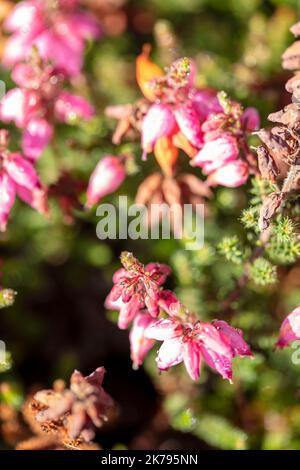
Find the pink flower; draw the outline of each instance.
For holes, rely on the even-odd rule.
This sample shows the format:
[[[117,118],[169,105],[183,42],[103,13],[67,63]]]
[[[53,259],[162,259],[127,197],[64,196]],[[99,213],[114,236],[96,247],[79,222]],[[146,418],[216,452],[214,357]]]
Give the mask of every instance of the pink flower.
[[[91,207],[97,203],[98,203],[101,198],[116,191],[123,182],[126,176],[126,172],[122,158],[114,156],[107,156],[99,161],[90,178],[87,191],[87,199],[86,206]]]
[[[0,103],[0,118],[7,123],[13,121],[17,126],[25,130],[22,139],[22,148],[23,152],[26,156],[34,161],[38,159],[51,140],[53,133],[53,126],[57,121],[69,123],[79,118],[86,120],[90,119],[94,113],[93,107],[82,97],[74,95],[62,89],[63,82],[63,78],[62,74],[47,64],[18,64],[13,71],[13,77],[20,87],[10,90],[3,98]]]
[[[279,334],[279,338],[276,345],[281,348],[290,345],[294,341],[300,339],[300,306],[298,306],[286,317],[281,326]]]
[[[146,328],[150,326],[153,321],[153,317],[146,313],[140,313],[135,316],[131,330],[129,338],[130,338],[131,358],[133,362],[133,366],[136,370],[142,364],[146,356],[149,351],[153,346],[155,341],[151,339],[145,337],[144,333]]]
[[[162,104],[154,104],[149,108],[148,112],[144,118],[142,124],[142,146],[145,153],[148,153],[152,151],[155,144],[159,138],[170,135],[174,130],[176,126],[175,119],[172,111],[170,107],[166,105]]]
[[[206,142],[203,147],[194,158],[192,161],[193,166],[201,166],[206,174],[208,174],[217,169],[221,167],[226,163],[234,160],[238,157],[239,151],[236,139],[232,136],[228,134],[224,134],[214,140]]]
[[[13,181],[6,172],[1,171],[0,176],[0,232],[4,232],[6,229],[10,211],[15,201],[16,193],[16,187]]]
[[[216,92],[208,89],[194,89],[190,94],[193,104],[193,106],[197,113],[200,121],[202,124],[209,116],[209,115],[222,112],[223,110],[216,95]]]
[[[4,26],[7,31],[13,33],[7,44],[4,54],[3,62],[6,66],[10,67],[20,61],[26,59],[33,45],[37,47],[42,58],[51,61],[62,70],[71,75],[78,75],[81,69],[83,61],[83,56],[86,39],[98,37],[100,33],[100,29],[94,17],[90,14],[83,11],[79,8],[78,2],[62,0],[49,3],[44,0],[28,0],[18,3],[5,22]]]
[[[148,338],[164,341],[158,352],[157,361],[158,368],[161,370],[167,370],[171,367],[183,361],[188,373],[193,380],[197,380],[200,375],[200,364],[202,356],[209,366],[217,371],[222,377],[231,381],[232,377],[232,359],[237,355],[252,355],[249,347],[242,338],[241,333],[231,327],[225,322],[216,322],[212,324],[198,321],[194,323],[185,322],[183,323],[175,318],[165,319],[154,322],[147,327],[144,334]]]
[[[217,320],[212,322],[213,326],[217,329],[223,341],[228,344],[231,349],[233,356],[239,355],[240,356],[253,356],[249,346],[243,338],[242,332],[239,330],[230,326],[226,321]]]
[[[187,103],[177,105],[174,111],[174,114],[179,128],[183,134],[193,146],[197,148],[201,148],[203,141],[203,137],[199,117],[192,103],[188,101]]]
[[[248,131],[248,132],[252,132],[258,130],[260,126],[260,118],[258,112],[255,108],[251,107],[247,107],[249,108],[246,108],[241,117],[241,121],[242,127]]]
[[[94,109],[83,97],[74,95],[66,91],[62,91],[58,96],[55,102],[55,114],[58,121],[67,123],[76,119],[80,118],[84,120],[88,120],[93,117],[94,113]]]
[[[118,324],[121,329],[126,329],[139,311],[146,308],[152,317],[157,317],[160,308],[158,302],[159,297],[161,290],[160,286],[164,283],[171,271],[169,267],[163,264],[153,263],[144,266],[135,259],[131,253],[125,252],[121,256],[121,260],[124,267],[120,269],[114,274],[113,279],[114,285],[105,302],[106,308],[117,308],[120,312]]]
[[[162,341],[164,341],[158,352],[157,359],[156,359],[158,368],[162,371],[168,370],[171,367],[178,364],[183,361],[190,376],[193,380],[197,380],[200,375],[200,349],[198,344],[193,335],[193,326],[188,324],[184,325],[174,319],[167,319],[163,320],[159,320],[148,327],[145,331],[145,336],[151,339]]]
[[[38,176],[35,169],[31,163],[27,160],[23,158],[20,154],[16,153],[11,153],[3,159],[2,164],[7,173],[12,179],[16,184],[26,188],[31,191],[39,186],[39,181]]]
[[[42,118],[36,118],[31,120],[30,120],[28,124],[22,137],[22,148],[25,155],[29,158],[34,161],[38,159],[51,140],[53,133],[53,127],[49,124],[47,120]]]
[[[17,127],[22,128],[26,126],[26,124],[30,119],[39,109],[40,104],[38,95],[36,92],[27,90],[26,91],[18,88],[16,88],[7,92],[7,94],[1,99],[0,106],[0,117],[3,122],[8,123],[14,121]]]
[[[175,294],[171,291],[167,290],[162,290],[159,295],[158,302],[159,307],[171,316],[176,316],[178,315],[178,311],[181,305]]]
[[[128,302],[123,302],[121,297],[116,298],[114,291],[112,290],[108,295],[106,299],[104,305],[106,309],[115,310],[119,311],[118,324],[119,329],[127,329],[132,321],[141,309],[142,305],[138,296],[134,294]]]
[[[0,230],[5,232],[10,211],[14,203],[16,195],[40,212],[47,213],[47,204],[46,197],[35,169],[29,160],[27,160],[21,155],[17,153],[9,153],[3,145],[0,150],[0,165],[1,169],[0,174]],[[1,131],[1,137],[7,138],[7,131]]]
[[[244,162],[240,160],[236,160],[225,164],[210,175],[208,182],[211,186],[218,185],[222,185],[227,187],[234,188],[243,185],[247,181],[249,174],[249,170],[248,165]]]

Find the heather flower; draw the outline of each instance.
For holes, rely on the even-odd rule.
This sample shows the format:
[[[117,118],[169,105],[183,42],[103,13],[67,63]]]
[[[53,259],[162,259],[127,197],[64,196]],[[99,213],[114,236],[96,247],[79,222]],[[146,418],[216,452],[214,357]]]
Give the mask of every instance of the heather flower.
[[[146,115],[143,120],[142,127],[142,146],[145,154],[151,152],[155,144],[159,138],[170,135],[173,132],[176,125],[175,121],[174,116],[170,107],[166,105],[160,104],[153,104]]]
[[[78,0],[67,1],[63,0],[26,0],[17,4],[4,23],[5,30],[13,34],[8,41],[5,50],[3,60],[4,65],[10,67],[27,58],[33,46],[37,47],[39,53],[44,60],[50,60],[56,66],[63,70],[69,75],[78,75],[82,68],[85,43],[86,39],[99,37],[100,29],[95,18],[91,14],[80,9]]]
[[[122,157],[112,156],[106,156],[99,161],[90,178],[87,191],[87,199],[86,206],[91,207],[100,201],[100,199],[107,195],[116,191],[123,182],[126,176],[126,173]]]
[[[232,351],[233,355],[248,356],[253,356],[249,346],[243,338],[241,330],[231,327],[227,322],[220,320],[216,320],[212,322],[213,326],[217,329],[223,341],[228,344]]]
[[[153,317],[157,317],[159,313],[159,307],[158,302],[161,291],[161,286],[165,281],[171,271],[169,267],[163,264],[153,263],[143,266],[139,261],[135,259],[131,253],[123,252],[121,256],[121,261],[124,267],[120,269],[114,274],[113,279],[114,285],[105,302],[106,308],[116,308],[120,311],[118,323],[119,328],[124,329],[128,328],[130,323],[140,310],[146,308],[149,314]]]
[[[223,184],[230,187],[235,187],[245,183],[251,171],[255,173],[255,162],[247,143],[248,134],[259,127],[259,117],[257,111],[253,108],[248,108],[244,111],[239,104],[228,99],[224,93],[217,95],[215,91],[210,89],[199,89],[195,86],[196,66],[193,60],[186,58],[179,59],[172,63],[165,73],[149,58],[150,47],[146,46],[136,60],[136,71],[137,81],[143,94],[148,101],[148,107],[143,103],[144,112],[136,113],[140,106],[132,105],[123,106],[120,114],[120,107],[111,107],[106,111],[109,116],[120,120],[118,127],[114,135],[114,142],[119,142],[124,135],[132,136],[132,128],[142,135],[143,160],[147,153],[153,152],[165,176],[174,176],[179,150],[183,150],[192,160],[191,165],[201,167],[206,175],[213,175],[208,179],[211,184]],[[223,168],[230,173],[226,182],[222,172],[215,175],[214,171],[234,160],[242,162]]]
[[[260,118],[258,112],[255,108],[251,107],[247,107],[249,108],[246,108],[241,117],[241,124],[243,128],[249,132],[253,132],[258,130],[260,125]]]
[[[229,187],[237,187],[243,184],[247,181],[250,171],[255,172],[256,170],[247,141],[247,135],[257,129],[259,125],[259,117],[257,111],[253,108],[247,108],[244,112],[239,104],[228,99],[225,94],[218,94],[219,102],[221,107],[221,111],[210,114],[203,123],[201,128],[203,133],[204,145],[192,160],[191,166],[200,166],[205,174],[209,176],[207,181],[210,186],[221,185]]]
[[[17,195],[23,200],[41,213],[47,213],[46,196],[36,171],[31,162],[18,153],[11,153],[7,150],[8,140],[8,133],[3,130],[0,133],[1,146],[0,151],[0,231],[5,231],[11,209],[15,201]]]
[[[167,290],[162,290],[159,295],[158,302],[160,308],[169,315],[172,316],[176,315],[177,316],[179,315],[179,311],[181,307],[181,305],[174,292]]]
[[[13,77],[19,87],[11,90],[3,97],[0,103],[0,117],[4,123],[14,122],[16,126],[24,130],[22,138],[22,145],[23,153],[29,158],[36,161],[49,143],[53,135],[53,127],[55,122],[71,123],[80,118],[84,120],[90,119],[94,113],[93,107],[82,97],[71,94],[63,89],[63,84],[64,76],[61,72],[49,65],[43,63],[36,57],[32,57],[31,63],[25,64],[18,64],[13,71]]]
[[[237,143],[236,139],[232,136],[228,134],[223,134],[216,138],[217,139],[207,141],[199,152],[192,161],[193,166],[202,166],[204,173],[208,174],[221,167],[226,163],[237,159],[239,152]]]
[[[281,348],[288,346],[294,341],[300,339],[300,306],[298,306],[286,317],[281,326],[279,334],[279,338],[277,342],[277,346]]]
[[[144,336],[146,328],[152,324],[154,320],[152,316],[147,313],[138,313],[134,318],[129,337],[130,341],[131,358],[133,363],[133,368],[136,369],[142,364],[146,356],[149,351],[154,345],[155,341]]]
[[[112,398],[103,390],[102,384],[105,372],[104,367],[99,367],[93,373],[88,376],[84,377],[79,371],[75,370],[72,375],[70,381],[70,388],[61,391],[49,390],[43,390],[35,394],[34,399],[44,407],[36,415],[36,420],[43,425],[53,422],[61,421],[71,439],[76,439],[80,438],[87,442],[91,441],[95,434],[95,427],[100,428],[108,418],[107,415],[113,404]]]
[[[224,321],[219,322],[217,321],[211,324],[199,321],[193,322],[187,321],[183,322],[174,317],[168,319],[164,319],[153,322],[150,326],[146,328],[145,335],[148,338],[164,341],[158,352],[157,359],[157,365],[160,370],[164,371],[177,364],[184,362],[187,372],[193,380],[197,380],[200,375],[200,369],[201,357],[205,360],[210,367],[214,369],[225,379],[232,380],[232,360],[236,355],[243,356],[251,355],[250,349],[246,342],[244,341],[240,332],[231,327]]]
[[[240,160],[236,160],[225,164],[209,175],[208,182],[211,186],[219,185],[234,188],[245,184],[248,178],[249,174],[249,170],[248,165],[244,162]]]
[[[188,101],[187,103],[177,105],[174,110],[174,113],[178,127],[182,133],[187,139],[193,147],[197,148],[201,148],[203,142],[203,138],[201,130],[201,126],[199,116],[197,112],[197,108],[194,106],[192,101]]]
[[[200,148],[203,143],[200,117],[193,103],[195,68],[194,62],[186,58],[176,60],[169,68],[165,75],[158,72],[154,65],[148,66],[153,63],[145,57],[145,50],[137,60],[137,79],[143,93],[149,100],[156,103],[151,105],[148,112],[142,122],[142,143],[144,154],[153,151],[157,159],[163,170],[169,172],[168,166],[164,165],[161,158],[157,154],[155,143],[162,137],[168,137],[170,141],[176,148],[178,141],[177,134],[179,133],[186,141],[182,148],[187,149],[188,153],[193,153],[190,148]],[[143,64],[147,71],[150,70],[154,73],[149,73],[143,74]],[[173,160],[177,159],[177,153],[173,152]]]

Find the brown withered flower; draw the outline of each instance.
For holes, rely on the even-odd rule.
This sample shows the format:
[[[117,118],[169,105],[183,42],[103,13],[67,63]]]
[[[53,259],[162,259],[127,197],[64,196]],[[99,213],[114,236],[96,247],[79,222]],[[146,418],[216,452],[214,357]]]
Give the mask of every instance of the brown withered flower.
[[[117,119],[118,123],[112,138],[112,142],[116,145],[120,144],[122,140],[126,137],[130,140],[134,140],[141,132],[141,128],[143,119],[147,112],[149,108],[149,103],[145,99],[141,99],[132,104],[121,105],[111,106],[106,107],[105,112],[106,116],[113,119]]]
[[[57,431],[65,430],[68,437],[72,440],[78,439],[89,443],[93,438],[95,434],[95,428],[101,427],[108,418],[108,413],[113,404],[112,398],[102,389],[102,384],[105,372],[105,368],[101,367],[85,378],[79,371],[75,370],[72,375],[70,381],[70,388],[58,387],[57,386],[53,389],[40,391],[35,394],[31,407],[35,412],[35,419],[47,433],[52,428]]]
[[[262,178],[270,181],[275,184],[276,188],[275,192],[268,196],[263,203],[260,216],[260,229],[265,230],[269,225],[272,219],[281,208],[284,201],[288,199],[292,191],[299,190],[300,166],[300,72],[296,70],[300,69],[300,41],[297,40],[285,51],[282,57],[283,62],[282,64],[283,68],[296,71],[295,75],[286,83],[286,88],[288,92],[292,94],[292,102],[279,111],[272,113],[268,116],[268,120],[276,124],[271,130],[262,129],[257,133],[263,144],[257,148],[257,153],[259,170]],[[296,36],[300,36],[300,22],[291,27],[291,32]]]
[[[151,208],[148,212],[149,218],[144,220],[146,226],[158,224],[164,215],[163,210],[157,211],[154,216],[151,206],[155,204],[165,204],[172,207],[170,214],[171,229],[176,230],[176,222],[181,220],[180,217],[182,204],[191,204],[193,209],[197,210],[197,205],[204,205],[206,211],[205,199],[212,197],[212,193],[208,185],[193,174],[181,174],[175,177],[169,176],[165,176],[159,172],[155,172],[146,178],[141,184],[138,189],[136,197],[136,203]],[[180,214],[176,214],[177,209]],[[175,215],[179,215],[178,219]]]

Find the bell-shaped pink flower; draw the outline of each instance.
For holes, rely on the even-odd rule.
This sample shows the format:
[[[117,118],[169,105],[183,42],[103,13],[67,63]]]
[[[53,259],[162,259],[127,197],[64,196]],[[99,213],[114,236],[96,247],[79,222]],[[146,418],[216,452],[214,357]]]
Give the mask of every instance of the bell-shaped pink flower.
[[[163,264],[153,263],[144,266],[135,259],[132,254],[125,252],[121,257],[124,268],[119,269],[113,276],[114,285],[107,297],[105,303],[106,308],[115,308],[120,311],[118,323],[119,328],[124,329],[128,327],[130,323],[140,310],[147,309],[149,314],[153,317],[157,317],[160,309],[159,304],[159,297],[161,290],[160,286],[164,283],[167,276],[171,271],[169,267]]]
[[[134,369],[137,369],[143,362],[146,356],[149,351],[153,346],[155,341],[144,336],[146,328],[155,320],[150,315],[146,313],[139,313],[134,319],[129,338],[130,340],[131,357],[133,364]]]
[[[36,74],[34,69],[30,63],[22,62],[24,63],[19,63],[15,65],[11,73],[11,76],[13,80],[19,87],[24,89],[25,88],[31,89],[35,87],[37,83],[36,78]]]
[[[160,292],[158,302],[159,307],[171,316],[177,315],[178,314],[178,310],[180,307],[180,303],[175,294],[171,291],[167,290],[164,290]]]
[[[189,337],[183,344],[183,359],[185,367],[188,373],[192,380],[197,380],[200,376],[201,349],[198,343]]]
[[[165,370],[183,361],[187,371],[193,380],[198,380],[200,373],[201,355],[208,365],[219,373],[224,379],[232,380],[232,359],[237,355],[244,356],[251,355],[250,349],[246,342],[244,341],[240,332],[231,327],[225,322],[220,322],[216,321],[212,324],[198,321],[195,323],[183,323],[176,317],[159,320],[150,324],[145,330],[144,334],[147,338],[164,341],[158,352],[157,361],[158,369]]]
[[[198,380],[200,373],[200,346],[192,335],[192,325],[183,325],[178,321],[173,318],[171,319],[167,319],[159,320],[151,324],[145,331],[145,336],[152,339],[163,341],[163,343],[160,348],[156,359],[158,368],[162,371],[168,370],[171,367],[178,364],[183,361],[188,373],[193,380]]]
[[[10,211],[15,201],[16,193],[15,185],[13,181],[6,172],[2,171],[0,174],[0,231],[3,232],[6,230],[8,220]]]
[[[184,135],[192,145],[196,148],[201,148],[203,144],[203,137],[199,117],[192,103],[188,101],[188,102],[181,104],[177,105],[174,111],[175,118],[179,128]]]
[[[44,150],[48,145],[53,135],[53,127],[46,119],[40,118],[36,118],[29,121],[27,126],[22,137],[22,148],[24,155],[34,161],[38,159]]]
[[[158,352],[156,360],[158,369],[161,371],[167,371],[171,367],[177,365],[183,361],[183,350],[184,352],[182,337],[178,336],[164,340]]]
[[[281,326],[279,334],[279,338],[276,345],[281,348],[288,346],[294,341],[300,339],[300,306],[298,306],[286,317]]]
[[[0,118],[3,122],[8,123],[14,121],[17,127],[22,128],[24,127],[32,115],[36,112],[39,107],[38,97],[36,92],[31,92],[28,90],[24,90],[17,88],[7,91],[7,94],[1,99],[0,104]]]
[[[226,343],[222,338],[219,332],[216,327],[212,324],[205,322],[198,322],[195,327],[195,333],[198,340],[205,349],[211,350],[218,354],[228,357],[232,357],[232,351],[231,346]]]
[[[87,191],[87,199],[86,206],[89,208],[98,203],[101,198],[116,191],[123,182],[126,176],[126,173],[123,161],[120,157],[112,156],[109,155],[100,160],[93,172],[90,178]]]
[[[140,301],[139,297],[135,295],[132,296],[128,302],[124,302],[120,296],[116,298],[115,292],[112,288],[112,291],[108,295],[105,300],[104,305],[106,309],[119,311],[118,323],[118,327],[123,330],[128,328],[130,324],[135,317],[144,305]]]
[[[93,106],[86,100],[83,97],[75,95],[65,91],[62,91],[59,95],[55,103],[55,114],[58,121],[67,123],[79,118],[81,119],[88,120],[94,116],[95,112]]]
[[[183,328],[181,324],[176,320],[171,318],[169,319],[161,319],[156,321],[150,325],[147,329],[145,334],[148,338],[152,338],[159,341],[163,341],[178,336],[182,336],[183,332]]]
[[[246,108],[241,117],[241,123],[243,128],[249,132],[253,132],[258,130],[260,127],[260,117],[258,112],[255,108],[251,107],[247,107],[249,108]]]
[[[1,167],[0,178],[0,230],[5,232],[10,211],[14,203],[16,194],[27,203],[39,211],[45,214],[47,211],[47,199],[35,169],[30,161],[25,159],[23,156],[17,153],[10,153],[6,147],[7,143],[3,144],[2,152],[0,156],[0,163]],[[1,130],[1,137],[7,140],[7,133]]]
[[[224,355],[220,354],[209,348],[200,346],[201,354],[208,366],[220,374],[225,380],[229,380],[230,383],[232,383],[233,374],[232,373],[232,362],[231,357]]]
[[[48,203],[47,196],[44,190],[38,187],[31,190],[23,186],[16,185],[17,196],[27,204],[36,210],[40,213],[44,215],[48,215]]]
[[[31,163],[27,160],[17,153],[12,153],[4,160],[3,165],[4,168],[12,179],[19,185],[31,190],[35,189],[38,185],[38,177],[35,169]]]
[[[8,41],[4,53],[3,62],[6,66],[10,67],[22,60],[26,59],[33,46],[37,47],[40,54],[43,59],[52,61],[55,65],[70,75],[78,75],[82,67],[85,39],[98,37],[100,33],[100,29],[94,17],[89,13],[82,11],[79,7],[78,2],[62,0],[50,4],[44,0],[28,0],[18,3],[6,20],[4,24],[4,28],[13,34]]]
[[[240,356],[252,356],[251,350],[249,346],[243,338],[242,332],[239,330],[230,326],[226,321],[217,320],[212,322],[213,326],[217,329],[219,333],[221,338],[231,349],[233,356],[239,355]]]
[[[22,1],[18,3],[6,19],[4,25],[5,29],[10,32],[14,32],[19,31],[22,24],[25,32],[31,32],[35,24],[39,25],[38,17],[41,12],[42,8],[42,3],[35,0],[29,0],[25,1]]]
[[[215,171],[209,176],[208,183],[213,186],[218,185],[222,185],[227,187],[234,188],[245,184],[248,178],[249,174],[249,170],[248,165],[244,162],[240,160],[235,160],[237,161],[232,161],[222,166]]]
[[[190,96],[192,100],[193,106],[196,112],[201,123],[202,123],[208,118],[210,114],[215,113],[219,113],[223,111],[215,92],[211,90],[207,89],[194,89]]]
[[[200,166],[204,169],[205,173],[209,173],[221,167],[226,163],[234,160],[238,157],[239,151],[236,139],[232,136],[228,134],[224,134],[214,140],[206,142],[203,147],[194,158],[192,161],[192,166]]]
[[[12,153],[4,160],[3,165],[4,168],[12,179],[19,185],[31,190],[35,189],[38,185],[38,177],[35,169],[31,163],[27,160],[17,153]]]
[[[22,148],[24,155],[32,160],[37,160],[49,143],[53,134],[53,126],[56,121],[67,123],[71,123],[79,119],[88,120],[94,115],[94,108],[82,97],[74,95],[62,89],[64,75],[51,65],[42,62],[37,66],[33,66],[32,63],[22,63],[17,65],[13,70],[13,77],[20,88],[16,88],[9,91],[2,99],[0,103],[0,118],[5,122],[9,122],[13,121],[17,126],[25,130],[22,139]]]
[[[143,120],[142,125],[142,147],[145,153],[148,153],[152,151],[154,146],[158,139],[164,136],[167,136],[173,133],[176,126],[175,118],[171,109],[168,105],[162,104],[153,104],[149,109],[146,115]]]

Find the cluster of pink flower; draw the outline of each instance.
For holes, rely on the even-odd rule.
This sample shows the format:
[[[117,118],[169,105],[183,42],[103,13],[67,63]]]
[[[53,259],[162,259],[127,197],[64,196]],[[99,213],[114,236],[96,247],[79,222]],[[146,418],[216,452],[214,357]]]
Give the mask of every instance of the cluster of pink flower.
[[[255,108],[247,108],[244,112],[241,105],[228,99],[224,93],[217,94],[207,89],[198,89],[195,85],[196,68],[193,61],[187,58],[178,60],[172,64],[165,75],[158,74],[155,68],[151,75],[151,80],[144,78],[145,71],[138,64],[137,73],[137,78],[143,92],[148,99],[152,103],[142,122],[142,135],[143,159],[150,152],[154,151],[158,161],[165,157],[159,155],[161,138],[170,140],[169,148],[173,147],[175,156],[177,151],[176,147],[182,148],[192,159],[191,165],[201,167],[205,175],[209,175],[208,181],[209,185],[222,185],[230,187],[236,187],[245,183],[253,166],[253,157],[247,142],[248,135],[259,128],[259,116]],[[149,68],[149,64],[143,56],[143,66]],[[146,54],[145,50],[142,56]]]
[[[43,214],[47,214],[47,205],[46,196],[36,171],[31,162],[18,153],[11,153],[8,149],[8,132],[1,129],[0,134],[0,208],[0,230],[5,232],[10,211],[15,201],[17,195],[25,202]]]
[[[45,65],[39,59],[35,60],[32,57],[32,63],[21,63],[16,65],[12,72],[12,78],[19,87],[11,90],[5,95],[0,104],[0,119],[6,123],[13,121],[17,127],[24,129],[22,144],[22,148],[24,155],[34,161],[39,158],[45,148],[49,143],[54,131],[53,127],[56,122],[70,123],[77,118],[85,119],[86,120],[92,117],[94,113],[92,106],[83,98],[72,94],[62,88],[64,77],[60,72],[51,65]]]
[[[225,379],[232,380],[232,359],[236,356],[252,356],[251,350],[243,338],[240,331],[230,326],[224,321],[203,322],[198,319],[195,314],[188,311],[179,301],[172,291],[164,290],[162,286],[171,271],[169,267],[163,264],[153,263],[144,266],[127,251],[121,254],[121,261],[124,267],[117,271],[113,277],[114,285],[105,302],[106,308],[119,310],[118,327],[125,330],[133,322],[130,334],[131,356],[135,369],[142,364],[147,353],[153,347],[155,340],[164,341],[157,354],[157,365],[160,370],[164,371],[183,361],[188,373],[193,380],[198,380],[200,373],[200,364],[201,358]]]
[[[70,76],[78,75],[82,68],[85,43],[86,39],[99,37],[100,33],[99,25],[94,17],[89,13],[81,10],[79,6],[79,0],[26,0],[18,3],[3,25],[4,29],[13,34],[8,41],[4,54],[3,64],[9,68],[22,61],[30,55],[33,45],[37,48],[42,59],[50,62]]]
[[[14,122],[17,127],[23,130],[21,147],[24,157],[7,152],[7,142],[1,146],[0,191],[1,230],[5,230],[9,212],[16,194],[41,212],[45,212],[45,191],[41,199],[41,186],[32,164],[38,159],[53,136],[56,122],[71,123],[78,119],[89,120],[94,114],[93,107],[82,97],[74,95],[63,88],[64,81],[68,78],[79,74],[82,68],[85,39],[99,37],[100,29],[95,19],[91,14],[80,9],[78,0],[27,0],[17,4],[5,22],[4,29],[12,34],[7,43],[4,53],[3,64],[8,67],[13,67],[12,76],[18,87],[8,91],[1,101],[0,108],[0,119],[5,123]],[[12,166],[13,161],[14,175],[9,173],[8,166]]]

